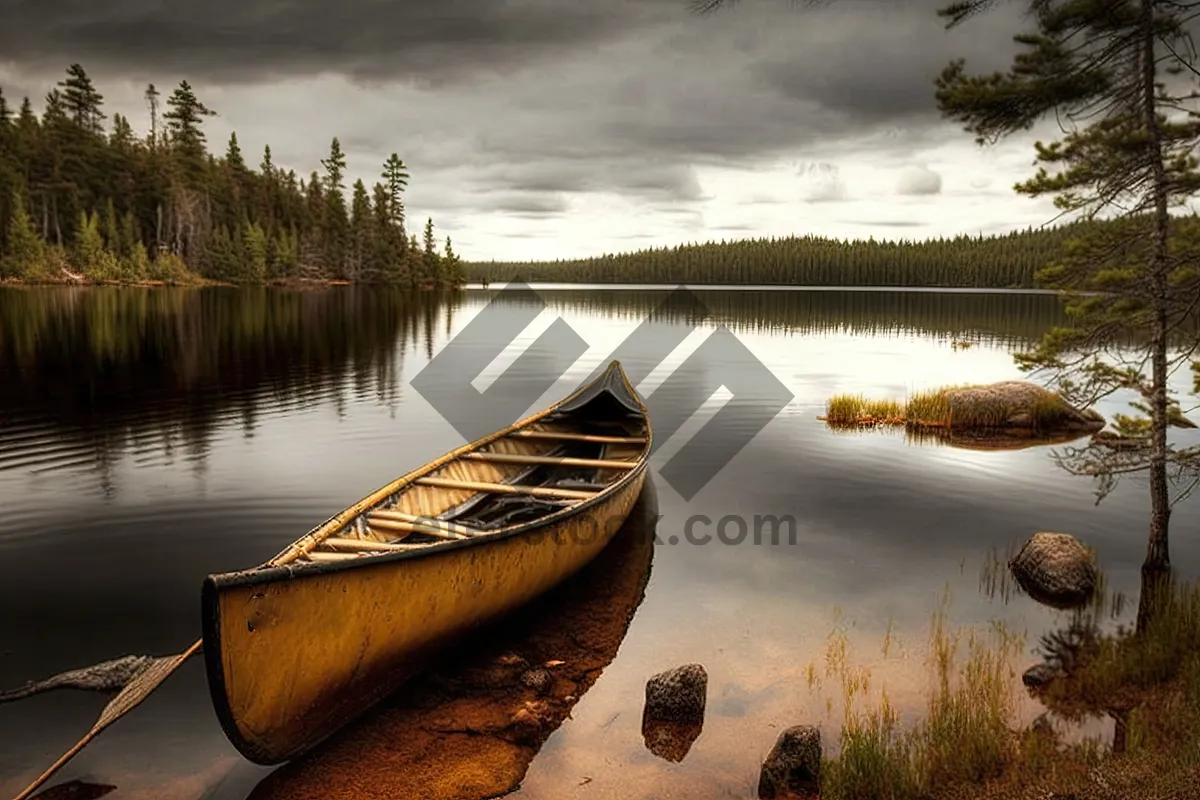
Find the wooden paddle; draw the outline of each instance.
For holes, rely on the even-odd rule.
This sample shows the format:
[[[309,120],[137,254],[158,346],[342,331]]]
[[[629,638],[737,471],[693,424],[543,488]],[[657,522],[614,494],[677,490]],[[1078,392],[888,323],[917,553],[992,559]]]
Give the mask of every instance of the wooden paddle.
[[[41,786],[106,728],[122,717],[138,705],[147,697],[177,669],[201,648],[203,640],[198,640],[182,653],[157,659],[122,689],[104,709],[96,722],[83,738],[64,754],[17,796],[13,800],[25,800]]]

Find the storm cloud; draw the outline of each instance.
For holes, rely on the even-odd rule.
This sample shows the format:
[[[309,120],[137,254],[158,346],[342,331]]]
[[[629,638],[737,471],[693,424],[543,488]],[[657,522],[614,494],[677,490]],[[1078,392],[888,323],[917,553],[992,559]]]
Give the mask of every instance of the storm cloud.
[[[467,258],[568,256],[603,251],[605,239],[645,238],[664,244],[704,237],[706,218],[725,220],[723,229],[780,233],[789,205],[879,197],[896,192],[930,198],[929,183],[877,185],[855,173],[869,163],[892,174],[919,157],[940,173],[937,152],[953,142],[955,160],[981,158],[967,137],[939,117],[933,99],[933,79],[952,58],[965,55],[973,69],[991,70],[1008,64],[1020,18],[1007,6],[949,33],[935,13],[945,0],[849,0],[801,8],[784,0],[742,2],[701,17],[683,0],[440,0],[436,3],[296,0],[116,0],[89,4],[73,0],[5,0],[0,17],[0,82],[10,99],[28,93],[37,103],[69,63],[80,62],[94,75],[109,107],[147,127],[142,91],[152,81],[164,92],[185,77],[218,115],[207,123],[213,150],[235,129],[247,154],[270,143],[276,162],[308,174],[337,135],[347,153],[350,177],[373,182],[389,152],[397,151],[411,167],[408,207],[414,216],[434,215]],[[794,163],[828,163],[833,173],[796,176]],[[733,220],[742,199],[768,216]],[[993,184],[1012,186],[1007,171]],[[503,245],[510,233],[520,247]]]

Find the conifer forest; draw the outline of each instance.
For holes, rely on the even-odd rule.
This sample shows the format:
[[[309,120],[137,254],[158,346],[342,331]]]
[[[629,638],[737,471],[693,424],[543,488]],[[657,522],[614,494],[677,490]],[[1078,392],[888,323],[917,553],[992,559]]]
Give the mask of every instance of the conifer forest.
[[[166,95],[152,84],[145,88],[146,116],[140,124],[117,113],[106,115],[103,95],[82,66],[74,63],[45,97],[39,114],[27,96],[16,105],[0,91],[0,279],[47,281],[134,282],[138,281],[259,283],[301,280],[383,283],[426,287],[458,283],[459,262],[449,238],[437,242],[432,219],[425,221],[422,238],[408,232],[404,196],[409,179],[408,165],[394,152],[380,167],[380,179],[369,188],[361,179],[346,187],[347,159],[336,137],[320,167],[306,176],[273,161],[270,146],[265,147],[255,169],[233,133],[219,156],[209,148],[204,121],[215,114],[186,80]]]

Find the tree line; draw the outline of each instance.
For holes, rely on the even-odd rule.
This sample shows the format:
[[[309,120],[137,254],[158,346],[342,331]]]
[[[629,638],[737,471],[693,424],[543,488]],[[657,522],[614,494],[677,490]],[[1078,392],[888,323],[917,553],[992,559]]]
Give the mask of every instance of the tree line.
[[[81,64],[73,64],[45,97],[40,116],[27,96],[15,111],[0,87],[0,279],[126,281],[153,279],[182,283],[203,279],[246,284],[304,279],[428,286],[458,283],[461,264],[448,236],[439,252],[432,219],[426,221],[421,239],[407,232],[403,194],[410,178],[406,163],[393,152],[370,190],[360,178],[346,191],[346,157],[337,138],[332,139],[328,157],[306,178],[274,161],[268,144],[256,169],[249,165],[233,132],[222,156],[209,151],[203,121],[215,114],[184,80],[165,99],[152,83],[145,90],[148,130],[140,135],[129,118],[115,112],[108,126],[103,97]]]
[[[471,280],[618,283],[808,285],[1003,288],[1034,288],[1034,273],[1061,256],[1067,243],[1087,234],[1104,223],[1079,222],[994,236],[966,235],[920,241],[840,240],[808,235],[651,248],[623,254],[606,254],[591,258],[545,262],[476,262],[465,265],[465,274]]]

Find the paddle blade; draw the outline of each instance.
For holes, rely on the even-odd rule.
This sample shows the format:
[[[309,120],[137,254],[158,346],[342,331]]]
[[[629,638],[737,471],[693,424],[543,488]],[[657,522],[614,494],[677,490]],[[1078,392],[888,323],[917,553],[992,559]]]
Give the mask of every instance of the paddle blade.
[[[198,640],[184,652],[177,655],[154,659],[145,670],[127,684],[105,708],[96,722],[87,734],[13,800],[25,800],[69,761],[103,730],[137,706],[171,675],[179,667],[201,648],[203,640]]]
[[[91,731],[94,736],[130,711],[144,700],[180,666],[199,649],[201,642],[197,641],[185,652],[171,656],[156,659],[142,672],[125,686],[104,709]]]

